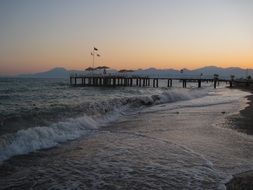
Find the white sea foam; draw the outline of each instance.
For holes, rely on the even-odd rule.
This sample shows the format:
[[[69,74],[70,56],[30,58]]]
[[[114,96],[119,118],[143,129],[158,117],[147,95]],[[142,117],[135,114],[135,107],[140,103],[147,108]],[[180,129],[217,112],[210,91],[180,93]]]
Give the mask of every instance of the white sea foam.
[[[26,154],[33,151],[52,147],[66,141],[76,139],[88,133],[92,130],[97,130],[100,126],[116,120],[121,116],[126,114],[133,109],[137,109],[156,104],[173,102],[183,100],[187,100],[202,97],[208,94],[208,89],[195,90],[191,89],[169,89],[171,90],[164,91],[158,95],[145,95],[120,98],[116,98],[90,104],[86,111],[87,113],[82,116],[77,118],[67,119],[66,121],[60,122],[47,126],[39,126],[20,130],[15,133],[10,134],[6,134],[0,137],[0,160],[5,160],[15,155]]]
[[[96,129],[97,123],[93,119],[85,116],[78,118],[74,119],[70,119],[65,122],[60,122],[47,127],[38,127],[30,128],[25,130],[21,130],[14,134],[9,134],[2,137],[1,138],[0,156],[0,160],[4,160],[10,157],[15,155],[24,154],[40,149],[49,148],[55,146],[59,143],[78,138],[82,135],[84,135],[90,130]]]

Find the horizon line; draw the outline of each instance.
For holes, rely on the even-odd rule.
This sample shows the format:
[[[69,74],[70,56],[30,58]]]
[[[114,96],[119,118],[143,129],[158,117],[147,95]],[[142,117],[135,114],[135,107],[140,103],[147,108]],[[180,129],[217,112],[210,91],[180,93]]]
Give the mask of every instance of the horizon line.
[[[135,71],[142,70],[154,69],[157,70],[174,70],[179,71],[183,70],[192,71],[201,69],[206,68],[210,68],[225,69],[239,69],[247,71],[248,70],[253,70],[253,68],[247,68],[231,66],[232,67],[222,67],[213,65],[209,65],[209,66],[198,67],[193,69],[189,69],[185,67],[185,68],[180,69],[172,68],[165,68],[147,67],[145,68],[131,69]],[[64,67],[57,66],[50,69],[38,71],[32,72],[24,72],[12,74],[8,74],[0,73],[0,76],[3,77],[9,77],[21,75],[29,75],[41,73],[48,72],[57,69],[63,69],[67,71],[67,72],[76,71],[86,71],[83,69],[68,69]],[[110,70],[114,70],[118,71],[123,69],[121,69],[107,68]]]

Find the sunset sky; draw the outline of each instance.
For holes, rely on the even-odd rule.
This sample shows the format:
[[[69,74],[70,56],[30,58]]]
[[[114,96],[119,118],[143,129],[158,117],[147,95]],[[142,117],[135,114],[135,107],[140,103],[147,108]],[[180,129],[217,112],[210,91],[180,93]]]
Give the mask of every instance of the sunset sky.
[[[186,68],[192,69],[211,65],[223,67],[232,67],[253,68],[253,0],[39,0],[0,0],[0,74],[6,74],[29,73],[47,70],[56,67],[64,67],[68,69],[83,69],[92,65],[92,58],[91,53],[93,46],[98,47],[101,57],[95,59],[95,66],[104,65],[118,69],[133,69],[153,67],[160,68],[173,68],[177,69]]]

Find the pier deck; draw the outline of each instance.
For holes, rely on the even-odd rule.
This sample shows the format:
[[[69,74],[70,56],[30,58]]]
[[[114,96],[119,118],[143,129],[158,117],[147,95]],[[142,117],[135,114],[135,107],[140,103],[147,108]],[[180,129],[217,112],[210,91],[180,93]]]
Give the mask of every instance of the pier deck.
[[[187,83],[196,83],[197,88],[201,88],[203,82],[212,82],[215,89],[219,83],[222,82],[227,84],[231,87],[232,87],[235,81],[233,80],[218,79],[198,78],[165,78],[141,76],[130,76],[104,75],[106,76],[98,75],[71,75],[70,78],[70,85],[73,86],[83,86],[104,87],[116,87],[120,86],[125,87],[133,87],[131,86],[140,87],[152,87],[156,88],[159,87],[159,81],[164,80],[168,81],[167,82],[167,87],[172,87],[173,85],[173,81],[179,81],[182,83],[182,87],[185,88],[187,87]]]

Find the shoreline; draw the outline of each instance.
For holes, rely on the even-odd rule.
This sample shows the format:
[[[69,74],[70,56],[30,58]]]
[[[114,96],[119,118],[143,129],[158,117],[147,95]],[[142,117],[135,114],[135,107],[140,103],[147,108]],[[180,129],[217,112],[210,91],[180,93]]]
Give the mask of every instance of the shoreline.
[[[248,171],[233,175],[232,179],[227,183],[225,184],[227,189],[228,190],[252,190],[253,188],[253,171],[251,170],[249,171]]]
[[[233,125],[234,123],[233,129],[243,133],[245,133],[248,135],[253,135],[253,129],[252,125],[253,121],[253,89],[246,89],[238,88],[241,90],[246,91],[251,93],[252,94],[246,97],[249,101],[248,106],[244,109],[240,111],[239,116],[241,117],[236,118],[232,118]],[[233,175],[232,179],[225,184],[227,189],[228,190],[241,190],[239,189],[248,190],[253,190],[253,169],[248,171],[236,174]]]
[[[248,135],[253,135],[253,129],[252,125],[253,121],[253,89],[244,89],[238,88],[241,90],[246,91],[251,93],[251,95],[249,95],[246,97],[249,102],[248,103],[247,107],[244,108],[246,109],[241,110],[238,116],[240,117],[232,117],[231,120],[233,124],[232,128],[240,132],[245,133]]]

